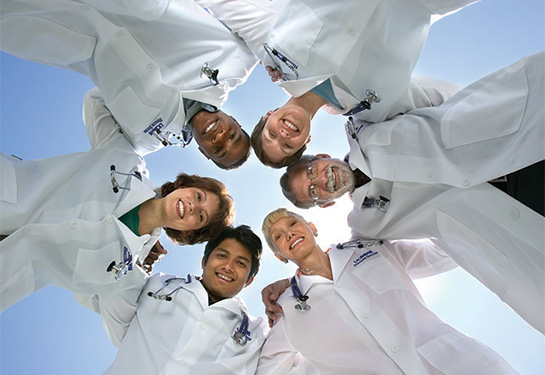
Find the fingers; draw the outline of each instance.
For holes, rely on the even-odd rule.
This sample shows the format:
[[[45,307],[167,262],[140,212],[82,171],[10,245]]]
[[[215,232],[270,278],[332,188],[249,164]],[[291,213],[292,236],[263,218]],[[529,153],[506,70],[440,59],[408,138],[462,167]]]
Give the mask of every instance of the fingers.
[[[283,79],[282,75],[280,71],[270,66],[266,66],[266,69],[269,74],[270,77],[272,82],[276,82]]]
[[[143,263],[142,267],[146,273],[150,274],[152,270],[154,264],[159,262],[168,252],[162,245],[158,240],[150,250]]]

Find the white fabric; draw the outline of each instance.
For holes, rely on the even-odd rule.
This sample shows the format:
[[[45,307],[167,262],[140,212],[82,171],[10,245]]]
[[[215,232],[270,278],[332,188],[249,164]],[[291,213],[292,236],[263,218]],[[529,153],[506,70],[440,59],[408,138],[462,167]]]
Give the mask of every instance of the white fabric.
[[[101,91],[107,105],[128,138],[139,153],[145,154],[163,147],[153,132],[158,129],[179,133],[185,120],[182,97],[221,107],[227,98],[228,92],[245,82],[257,62],[255,55],[223,25],[191,0],[160,1],[156,0],[119,0],[112,2],[101,0],[85,0],[85,4],[75,0],[3,0],[0,25],[2,35],[1,46],[3,51],[25,59],[73,70],[87,75]],[[206,76],[201,77],[201,68],[207,61],[212,69],[219,69],[219,85],[214,86]]]
[[[109,375],[120,374],[147,375],[151,374],[162,375],[171,374],[184,375],[204,374],[208,375],[239,374],[253,374],[257,365],[260,349],[265,338],[266,324],[262,318],[249,317],[249,328],[251,340],[242,346],[235,343],[232,337],[242,321],[241,308],[246,309],[243,301],[235,297],[227,299],[208,305],[208,295],[201,283],[192,275],[190,284],[183,281],[174,281],[165,291],[171,291],[179,286],[183,287],[172,295],[172,301],[158,300],[148,296],[148,292],[156,292],[171,275],[155,274],[148,281],[140,297],[138,308],[125,337],[122,342],[115,360],[105,373]],[[103,315],[103,319],[110,319],[109,324],[118,324],[113,318]]]
[[[107,293],[117,290],[123,290],[121,299],[130,306],[135,304],[147,274],[135,263],[145,258],[162,231],[159,227],[150,235],[135,236],[118,218],[145,201],[155,197],[154,186],[149,180],[144,161],[120,133],[117,125],[98,96],[87,95],[85,99],[86,123],[90,135],[101,136],[91,138],[92,149],[86,152],[39,160],[22,161],[0,154],[3,160],[1,174],[1,185],[10,192],[10,199],[15,193],[16,201],[4,200],[4,194],[0,198],[0,233],[10,235],[0,242],[0,287],[1,309],[5,309],[35,291],[48,285],[54,284],[84,296],[78,296],[86,306],[92,308],[88,300],[96,293]],[[106,271],[112,261],[119,263],[127,259],[130,252],[133,263],[132,270],[116,281],[113,273]],[[119,172],[141,172],[142,182],[135,177],[115,176],[120,185],[131,188],[114,193],[110,179],[110,168],[113,164]]]
[[[401,239],[414,238],[431,238],[463,268],[479,280],[536,329],[545,333],[545,241],[543,234],[545,219],[524,205],[483,181],[504,175],[543,159],[545,122],[543,102],[544,54],[539,52],[466,87],[440,107],[414,110],[408,114],[380,124],[367,126],[358,135],[358,142],[347,136],[350,145],[349,164],[373,178],[371,182],[357,189],[352,195],[354,207],[347,221],[355,234],[373,238]],[[445,148],[440,138],[446,113],[450,124],[459,124],[460,132],[472,133],[465,128],[477,129],[481,124],[487,129],[489,140],[482,140],[475,130],[476,141],[459,147]],[[377,198],[381,196],[390,199],[390,205],[386,213],[362,206],[365,197]],[[509,135],[496,137],[493,129],[509,129],[514,125],[516,130]],[[513,104],[506,112],[506,104],[501,98],[503,93]],[[489,98],[468,106],[474,96]],[[479,111],[493,115],[492,120],[485,120]],[[468,107],[472,110],[455,111],[460,107]],[[470,187],[466,188],[453,187],[446,184]]]
[[[356,248],[332,249],[329,254],[333,275],[332,281],[319,276],[302,276],[297,280],[301,291],[309,296],[308,303],[312,309],[302,313],[293,307],[297,303],[290,288],[278,299],[285,313],[271,330],[262,350],[257,374],[284,374],[290,371],[297,373],[293,360],[300,354],[314,367],[314,372],[321,374],[453,374],[516,374],[515,370],[504,360],[492,350],[475,340],[462,334],[443,322],[426,307],[399,258],[398,253],[406,251],[401,240],[394,245],[386,241],[383,245],[360,249]],[[432,252],[436,250],[433,246],[423,246],[418,250]]]
[[[352,165],[356,165],[370,177],[393,181],[412,182],[426,184],[444,184],[460,187],[474,186],[521,169],[545,158],[545,118],[544,93],[545,53],[541,53],[524,58],[477,81],[460,91],[440,106],[415,109],[405,114],[377,124],[370,124],[353,115],[355,126],[360,128],[356,139],[347,136],[350,147],[349,160]]]
[[[251,29],[252,19],[245,18],[244,10],[256,1],[244,0],[235,1],[213,0],[197,0],[211,8],[219,19],[234,30],[245,40],[252,40],[251,47],[265,65],[276,66],[275,62],[269,58],[262,46],[265,42],[298,64],[298,79],[278,83],[282,88],[294,97],[300,96],[327,79],[331,79],[334,94],[343,108],[342,112],[328,104],[325,109],[334,114],[347,112],[366,97],[365,91],[369,89],[376,91],[382,99],[380,103],[373,103],[371,110],[362,112],[363,119],[375,122],[381,121],[398,113],[403,113],[428,100],[427,98],[414,99],[418,95],[426,95],[426,91],[420,89],[416,83],[411,83],[411,75],[427,37],[432,14],[445,15],[474,2],[465,0],[458,1],[398,0],[350,0],[340,1],[318,0],[289,0],[277,15],[275,23],[271,25],[270,34],[258,42],[252,39],[262,37],[264,34],[251,33],[244,35],[245,28]],[[289,69],[284,67],[283,71],[294,77]]]

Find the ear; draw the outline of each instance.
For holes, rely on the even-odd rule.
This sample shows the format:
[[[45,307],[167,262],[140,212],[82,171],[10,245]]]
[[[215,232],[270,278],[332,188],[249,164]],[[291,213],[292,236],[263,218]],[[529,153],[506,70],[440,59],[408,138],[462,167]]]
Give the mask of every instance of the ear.
[[[198,149],[206,158],[210,160],[210,157],[205,153],[203,149],[199,146]]]
[[[323,158],[330,158],[332,157],[328,154],[316,154],[316,157]]]
[[[244,287],[247,287],[248,286],[253,282],[254,278],[253,276],[246,282]]]
[[[309,226],[310,226],[315,236],[317,236],[317,229],[315,225],[311,222],[309,222]]]
[[[233,116],[228,116],[231,117],[231,118],[241,129],[241,126],[238,122]]]
[[[204,271],[205,264],[206,264],[204,256],[201,261],[201,267]]]
[[[310,143],[311,139],[311,135],[310,134],[305,142],[305,144],[306,144]]]
[[[335,204],[335,201],[330,201],[330,202],[323,204],[318,204],[319,207],[324,208],[331,206]]]
[[[278,259],[284,263],[288,263],[288,260],[285,258],[277,254],[274,254],[277,258]]]

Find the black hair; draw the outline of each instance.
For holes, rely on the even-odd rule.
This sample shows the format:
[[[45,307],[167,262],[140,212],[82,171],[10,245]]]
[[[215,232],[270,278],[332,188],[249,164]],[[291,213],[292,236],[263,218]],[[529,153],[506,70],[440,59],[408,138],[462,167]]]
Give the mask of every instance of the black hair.
[[[241,225],[237,227],[226,227],[218,236],[211,240],[206,244],[203,257],[204,261],[204,264],[206,264],[212,251],[218,247],[223,240],[228,239],[234,239],[246,248],[251,253],[251,270],[248,279],[249,279],[257,274],[259,270],[262,251],[262,243],[259,237],[246,225]]]

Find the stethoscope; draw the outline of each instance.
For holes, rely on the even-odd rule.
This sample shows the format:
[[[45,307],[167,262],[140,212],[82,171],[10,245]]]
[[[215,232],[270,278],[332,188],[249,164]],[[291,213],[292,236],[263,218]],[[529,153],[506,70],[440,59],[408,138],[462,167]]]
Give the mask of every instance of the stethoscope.
[[[178,134],[167,131],[163,134],[160,129],[156,129],[152,134],[161,142],[163,146],[178,146],[184,148],[189,145],[193,138],[192,134],[187,134],[182,128],[182,134]]]
[[[158,290],[154,292],[148,292],[148,296],[153,298],[157,300],[172,301],[172,295],[179,290],[183,288],[183,285],[191,283],[191,275],[187,274],[187,278],[174,277],[166,279]],[[249,319],[248,314],[244,307],[240,306],[242,318],[242,321],[239,327],[237,327],[232,337],[233,341],[237,344],[243,346],[247,344],[247,342],[251,340],[251,333],[252,332],[248,331],[249,325]],[[165,288],[167,288],[169,284],[176,281],[180,281],[182,284],[179,285],[171,291],[167,293],[164,293]]]
[[[307,295],[302,293],[297,284],[296,278],[297,277],[293,276],[290,281],[290,285],[294,296],[296,300],[298,303],[294,306],[297,311],[305,312],[310,310],[312,308],[311,307],[307,302],[309,298]]]
[[[337,244],[336,247],[338,249],[346,249],[352,247],[356,247],[360,249],[374,246],[383,244],[383,240],[379,240],[359,239],[354,239],[341,244],[341,243]]]
[[[290,59],[282,54],[277,50],[271,47],[268,43],[264,43],[263,46],[267,54],[268,54],[272,61],[276,61],[279,60],[291,70],[295,75],[296,80],[299,76],[297,69],[298,69],[298,65]],[[281,67],[276,64],[275,69],[283,73]],[[283,80],[287,80],[285,74],[282,74]]]
[[[116,171],[116,169],[115,165],[111,165],[110,168],[110,179],[112,186],[113,192],[118,194],[119,190],[119,189],[126,190],[130,190],[130,188],[126,186],[121,186],[117,181],[115,175],[117,174],[125,176],[134,177],[135,177],[139,180],[142,181],[142,177],[140,172],[136,171],[134,171],[130,173],[124,173]]]

